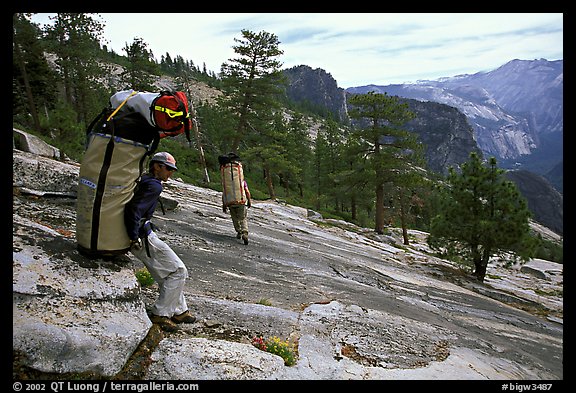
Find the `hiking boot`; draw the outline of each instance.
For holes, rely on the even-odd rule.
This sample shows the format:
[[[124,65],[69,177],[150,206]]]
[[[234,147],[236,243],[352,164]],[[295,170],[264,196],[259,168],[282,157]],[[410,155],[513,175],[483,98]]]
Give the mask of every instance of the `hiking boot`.
[[[151,322],[158,325],[163,330],[167,332],[174,332],[178,330],[178,329],[177,325],[168,317],[164,316],[153,315],[153,313],[150,317]]]
[[[237,239],[240,239],[242,237],[242,233],[240,232],[238,232],[236,236]]]
[[[244,234],[243,236],[242,234],[242,238],[245,245],[248,245],[248,235]]]
[[[196,320],[196,318],[190,314],[189,310],[188,310],[180,314],[172,316],[171,320],[177,324],[182,323],[194,323]]]

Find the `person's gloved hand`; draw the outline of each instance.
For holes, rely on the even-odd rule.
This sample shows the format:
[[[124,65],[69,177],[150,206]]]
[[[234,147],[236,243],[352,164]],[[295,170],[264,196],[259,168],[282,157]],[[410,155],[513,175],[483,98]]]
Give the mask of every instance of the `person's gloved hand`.
[[[137,240],[131,240],[130,245],[130,250],[133,251],[138,251],[142,249],[142,243],[140,239],[135,239]]]

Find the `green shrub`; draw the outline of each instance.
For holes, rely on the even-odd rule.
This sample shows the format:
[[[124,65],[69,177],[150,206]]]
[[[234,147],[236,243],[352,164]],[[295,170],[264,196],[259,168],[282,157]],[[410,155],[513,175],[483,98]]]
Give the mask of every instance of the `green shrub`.
[[[272,304],[270,300],[265,298],[262,298],[256,303],[259,304],[267,306],[271,306]]]
[[[137,270],[135,274],[138,281],[142,287],[151,286],[154,282],[154,280],[152,276],[148,270],[145,267],[138,270]]]

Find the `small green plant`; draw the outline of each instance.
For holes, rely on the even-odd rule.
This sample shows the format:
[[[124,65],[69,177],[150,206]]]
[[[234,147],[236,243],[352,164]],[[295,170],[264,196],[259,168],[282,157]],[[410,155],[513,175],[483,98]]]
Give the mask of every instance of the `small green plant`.
[[[256,303],[259,304],[267,306],[271,306],[272,304],[270,300],[265,298],[262,298]]]
[[[136,271],[135,275],[140,285],[144,287],[152,285],[154,282],[154,280],[152,276],[148,270],[144,267]]]
[[[283,358],[286,366],[291,366],[296,364],[297,356],[297,343],[289,343],[288,340],[283,341],[276,336],[274,336],[265,340],[261,337],[254,337],[251,344],[259,349],[279,356]]]

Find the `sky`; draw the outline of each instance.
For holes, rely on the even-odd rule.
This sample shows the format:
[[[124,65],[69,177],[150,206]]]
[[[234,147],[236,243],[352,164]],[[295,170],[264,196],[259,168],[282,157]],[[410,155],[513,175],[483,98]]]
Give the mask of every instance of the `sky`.
[[[333,76],[339,87],[346,88],[372,84],[379,85],[416,82],[492,70],[514,59],[527,60],[541,59],[554,60],[563,59],[563,13],[99,13],[92,16],[104,25],[102,42],[119,54],[126,55],[122,48],[140,37],[158,61],[168,53],[173,58],[179,55],[200,67],[218,73],[222,64],[240,56],[232,50],[243,29],[257,33],[263,31],[276,35],[283,54],[277,58],[282,64],[282,69],[303,65],[322,69]],[[36,14],[32,20],[37,23],[47,23],[49,14]]]

